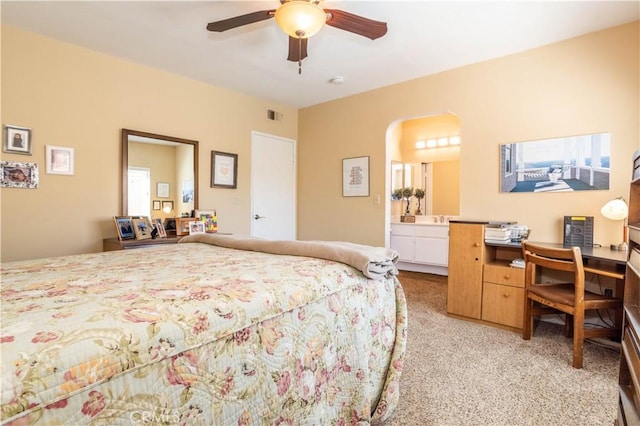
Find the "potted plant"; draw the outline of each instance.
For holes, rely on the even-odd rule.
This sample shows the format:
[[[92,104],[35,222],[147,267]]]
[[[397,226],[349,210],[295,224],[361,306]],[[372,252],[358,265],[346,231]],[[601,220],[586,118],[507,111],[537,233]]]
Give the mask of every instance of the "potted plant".
[[[424,190],[420,188],[416,188],[414,192],[414,196],[417,198],[418,202],[417,208],[415,212],[416,215],[420,215],[422,214],[421,209],[421,201],[425,196],[425,192]]]
[[[395,200],[402,200],[403,196],[403,190],[402,188],[398,188],[394,190],[392,194],[392,199]]]
[[[413,195],[415,190],[411,187],[406,187],[402,189],[402,195],[404,199],[406,199],[407,203],[405,212],[405,216],[409,216],[410,214],[410,199]]]

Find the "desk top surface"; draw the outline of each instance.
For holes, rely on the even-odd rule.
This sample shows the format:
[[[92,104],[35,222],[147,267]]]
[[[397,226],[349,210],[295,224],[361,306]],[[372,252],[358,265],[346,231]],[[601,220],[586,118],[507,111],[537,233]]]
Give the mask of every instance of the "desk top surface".
[[[582,256],[583,258],[592,260],[612,262],[621,265],[625,265],[627,261],[627,250],[612,250],[608,247],[580,247]],[[490,246],[521,248],[521,243],[517,242],[511,242],[509,243],[484,243]],[[556,248],[564,248],[563,244],[559,243],[531,242],[534,244]]]

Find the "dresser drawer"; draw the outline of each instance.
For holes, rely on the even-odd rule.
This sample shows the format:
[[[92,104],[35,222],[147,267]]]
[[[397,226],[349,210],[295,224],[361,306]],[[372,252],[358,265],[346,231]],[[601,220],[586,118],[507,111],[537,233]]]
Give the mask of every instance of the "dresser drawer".
[[[483,285],[482,306],[482,319],[488,321],[512,327],[521,329],[523,324],[524,304],[524,289],[507,285],[500,285],[484,281]]]
[[[510,267],[501,265],[484,264],[483,281],[499,284],[503,284],[518,287],[524,287],[524,269]]]

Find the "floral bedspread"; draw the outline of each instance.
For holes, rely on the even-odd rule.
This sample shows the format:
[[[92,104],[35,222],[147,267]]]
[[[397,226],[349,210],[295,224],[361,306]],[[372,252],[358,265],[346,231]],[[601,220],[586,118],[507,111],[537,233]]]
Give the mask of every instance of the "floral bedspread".
[[[245,251],[194,243],[1,264],[1,424],[188,425],[314,425],[378,424],[385,420],[397,405],[399,380],[406,346],[406,303],[398,279],[370,280],[350,266],[321,259]]]

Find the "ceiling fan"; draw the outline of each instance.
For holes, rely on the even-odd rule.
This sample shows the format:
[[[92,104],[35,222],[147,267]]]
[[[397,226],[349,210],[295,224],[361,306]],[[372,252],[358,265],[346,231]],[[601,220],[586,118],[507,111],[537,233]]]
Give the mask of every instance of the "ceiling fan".
[[[307,57],[307,40],[321,29],[324,24],[346,31],[354,33],[374,40],[385,35],[387,31],[387,24],[337,9],[324,9],[319,6],[320,0],[280,0],[281,5],[276,9],[258,11],[209,23],[206,30],[217,32],[223,32],[231,29],[265,20],[274,17],[279,27],[289,35],[289,47],[287,60],[298,63],[298,72],[301,73],[301,61]]]

